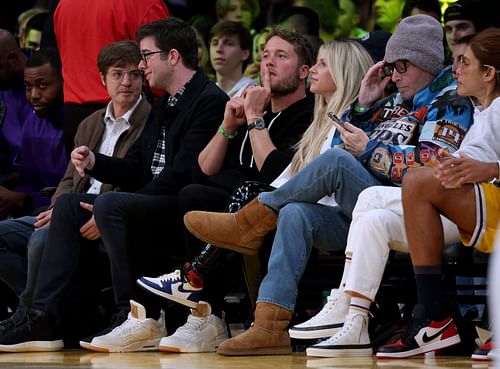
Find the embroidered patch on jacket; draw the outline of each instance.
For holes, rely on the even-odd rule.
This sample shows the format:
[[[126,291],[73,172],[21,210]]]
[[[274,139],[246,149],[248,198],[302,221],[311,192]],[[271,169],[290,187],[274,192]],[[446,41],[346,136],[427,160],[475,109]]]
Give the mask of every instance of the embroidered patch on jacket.
[[[441,142],[457,150],[465,135],[465,130],[455,123],[447,120],[439,120],[435,122],[434,133],[434,140]]]
[[[387,121],[379,124],[369,135],[370,139],[392,145],[398,145],[407,144],[411,139],[415,130],[417,127],[417,123],[403,118],[393,121]]]

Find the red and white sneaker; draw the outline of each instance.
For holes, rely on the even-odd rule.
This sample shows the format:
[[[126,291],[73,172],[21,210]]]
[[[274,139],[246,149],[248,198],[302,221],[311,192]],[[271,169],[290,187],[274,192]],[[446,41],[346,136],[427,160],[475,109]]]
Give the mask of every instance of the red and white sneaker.
[[[492,339],[490,338],[484,343],[480,345],[476,348],[471,356],[472,360],[479,360],[483,361],[492,360],[492,358],[490,354],[493,349],[494,349],[494,345]]]
[[[449,317],[442,321],[438,322],[425,318],[425,309],[423,305],[416,305],[413,310],[411,320],[406,331],[397,342],[379,348],[376,354],[377,358],[405,358],[445,348],[460,343],[460,339],[456,325],[453,319]]]

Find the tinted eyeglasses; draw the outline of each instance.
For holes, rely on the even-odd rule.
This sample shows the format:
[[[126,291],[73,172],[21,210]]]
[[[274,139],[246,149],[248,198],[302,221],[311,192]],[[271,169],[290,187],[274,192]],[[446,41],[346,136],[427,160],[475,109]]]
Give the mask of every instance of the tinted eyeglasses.
[[[383,66],[383,72],[385,76],[392,76],[392,75],[395,69],[399,74],[403,74],[407,72],[409,62],[406,60],[397,60],[396,62],[392,63],[385,63]]]

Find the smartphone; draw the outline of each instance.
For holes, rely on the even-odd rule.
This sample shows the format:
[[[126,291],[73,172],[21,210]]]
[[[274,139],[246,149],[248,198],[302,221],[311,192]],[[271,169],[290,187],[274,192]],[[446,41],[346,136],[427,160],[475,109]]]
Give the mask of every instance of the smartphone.
[[[344,122],[339,119],[333,112],[328,112],[328,117],[343,128],[344,128]]]

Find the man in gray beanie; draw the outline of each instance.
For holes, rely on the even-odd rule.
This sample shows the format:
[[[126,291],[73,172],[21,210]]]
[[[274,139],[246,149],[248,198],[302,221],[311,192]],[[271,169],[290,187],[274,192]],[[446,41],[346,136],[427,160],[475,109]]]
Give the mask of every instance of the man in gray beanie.
[[[225,214],[202,212],[189,212],[184,219],[187,228],[203,241],[238,252],[256,253],[261,243],[261,237],[274,228],[270,218],[275,220],[276,230],[268,267],[268,273],[262,281],[257,302],[264,302],[289,313],[294,310],[299,283],[313,247],[328,251],[337,250],[347,243],[346,254],[346,267],[339,289],[333,289],[324,308],[310,320],[292,327],[288,332],[292,338],[306,339],[329,338],[307,349],[309,356],[339,357],[372,355],[372,351],[368,330],[368,312],[379,286],[392,242],[392,218],[376,217],[372,220],[377,233],[359,235],[357,231],[347,234],[358,207],[368,211],[378,206],[373,196],[362,196],[365,202],[360,206],[360,193],[377,189],[392,189],[384,186],[400,184],[407,170],[424,165],[439,148],[452,152],[457,149],[471,124],[473,109],[468,98],[456,96],[456,84],[451,73],[451,68],[443,69],[443,31],[438,21],[427,15],[415,15],[404,19],[395,33],[388,41],[385,59],[371,66],[362,82],[359,98],[343,116],[344,125],[335,124],[337,129],[333,142],[340,136],[345,148],[334,147],[323,153],[282,186],[272,192],[264,192],[237,213]],[[255,346],[236,338],[221,345],[218,352],[227,355],[254,355],[272,348],[267,346]],[[283,324],[273,332],[280,340],[281,349],[285,352],[288,336]],[[326,206],[317,203],[322,197],[334,195],[338,206]],[[385,96],[385,88],[391,79],[395,83],[399,91],[389,97]],[[436,338],[430,342],[436,345],[423,347],[426,351],[447,346]],[[398,354],[402,357],[411,356],[411,351],[402,346]],[[245,232],[245,239],[238,235],[238,231]],[[386,201],[382,192],[380,199]]]

